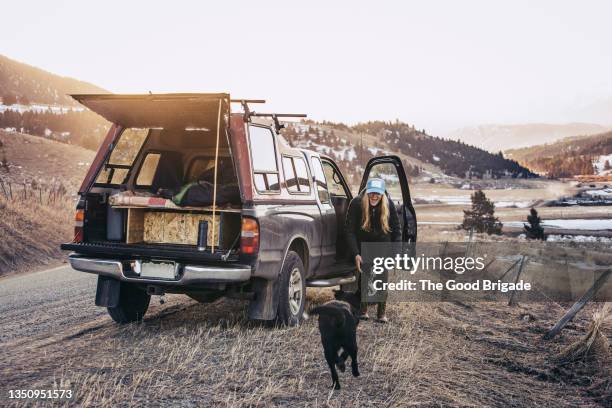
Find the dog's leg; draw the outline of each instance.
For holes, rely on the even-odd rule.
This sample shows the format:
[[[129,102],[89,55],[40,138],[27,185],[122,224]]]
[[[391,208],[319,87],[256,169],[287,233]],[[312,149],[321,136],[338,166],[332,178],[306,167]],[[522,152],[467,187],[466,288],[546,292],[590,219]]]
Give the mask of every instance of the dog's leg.
[[[351,357],[351,364],[352,374],[354,377],[358,377],[360,375],[358,367],[357,352],[358,350],[356,342],[356,338],[347,350]]]
[[[332,386],[337,390],[341,389],[338,376],[335,365],[338,356],[337,351],[333,349],[333,347],[328,346],[324,344],[324,351],[326,360],[329,366],[333,382]]]
[[[336,361],[336,365],[340,371],[344,373],[346,369],[346,365],[345,362],[348,356],[348,354],[344,349],[341,354],[338,356],[337,357]]]

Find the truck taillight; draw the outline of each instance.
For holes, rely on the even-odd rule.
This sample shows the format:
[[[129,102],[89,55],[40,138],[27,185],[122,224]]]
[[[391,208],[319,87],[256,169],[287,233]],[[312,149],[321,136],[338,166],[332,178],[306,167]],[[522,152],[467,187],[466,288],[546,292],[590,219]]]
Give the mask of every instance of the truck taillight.
[[[241,232],[240,245],[241,252],[244,254],[253,254],[257,253],[259,246],[259,227],[257,222],[255,219],[243,217],[242,220]]]
[[[72,241],[76,243],[83,242],[83,227],[84,223],[85,213],[83,209],[78,209],[75,214],[74,237]]]

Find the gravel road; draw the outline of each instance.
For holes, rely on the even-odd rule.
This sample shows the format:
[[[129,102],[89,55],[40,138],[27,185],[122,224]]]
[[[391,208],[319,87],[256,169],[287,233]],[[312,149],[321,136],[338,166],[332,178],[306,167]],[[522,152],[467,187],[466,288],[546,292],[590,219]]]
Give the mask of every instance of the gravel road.
[[[106,315],[106,310],[95,306],[94,302],[96,286],[96,275],[74,271],[69,265],[43,271],[8,277],[0,279],[0,343],[4,343],[37,337],[49,336],[67,327],[82,325]]]

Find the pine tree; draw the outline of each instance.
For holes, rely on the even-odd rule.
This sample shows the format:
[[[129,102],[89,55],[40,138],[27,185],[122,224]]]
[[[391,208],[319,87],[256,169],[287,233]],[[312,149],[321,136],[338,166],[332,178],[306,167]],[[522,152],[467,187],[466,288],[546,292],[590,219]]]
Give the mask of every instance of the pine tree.
[[[609,160],[606,160],[604,164],[604,170],[610,170],[612,169],[612,165],[611,167]]]
[[[495,206],[492,201],[488,199],[482,190],[478,190],[473,194],[471,196],[472,206],[471,210],[464,210],[464,219],[461,228],[468,230],[474,229],[475,231],[480,233],[485,232],[488,234],[501,234],[503,224],[494,215]]]
[[[530,214],[527,218],[529,225],[524,224],[524,228],[527,234],[527,238],[530,239],[545,240],[544,230],[541,224],[541,219],[538,214],[534,207],[530,209]]]

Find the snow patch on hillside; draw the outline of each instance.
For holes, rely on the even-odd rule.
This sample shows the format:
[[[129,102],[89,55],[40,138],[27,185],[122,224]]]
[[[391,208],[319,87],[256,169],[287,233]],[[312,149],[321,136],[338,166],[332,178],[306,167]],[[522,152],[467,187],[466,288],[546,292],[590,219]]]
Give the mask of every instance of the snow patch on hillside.
[[[612,173],[612,169],[609,168],[608,170],[604,169],[607,161],[610,166],[612,166],[612,154],[608,154],[610,155],[601,155],[593,161],[593,165],[598,175],[605,175],[610,174]]]

